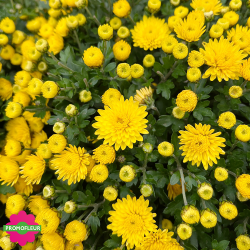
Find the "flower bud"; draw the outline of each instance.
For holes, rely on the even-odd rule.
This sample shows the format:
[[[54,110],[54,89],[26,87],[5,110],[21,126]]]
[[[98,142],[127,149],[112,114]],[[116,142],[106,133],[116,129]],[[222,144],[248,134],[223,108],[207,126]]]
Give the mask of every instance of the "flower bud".
[[[123,155],[121,155],[117,157],[118,162],[120,163],[124,163],[126,160],[125,156]]]
[[[223,15],[231,10],[230,9],[228,6],[224,6],[223,8],[222,6],[221,13]]]
[[[79,94],[79,99],[80,101],[85,103],[90,101],[92,98],[91,92],[86,90],[82,90]]]
[[[28,49],[28,54],[29,58],[33,61],[38,61],[40,58],[42,54],[34,47],[32,47]]]
[[[201,184],[200,185],[199,183],[197,192],[198,194],[202,199],[207,200],[211,199],[213,194],[213,189],[209,183],[203,183]]]
[[[23,8],[23,6],[22,5],[18,3],[17,5],[16,3],[16,9],[19,10]]]
[[[44,39],[42,38],[38,40],[35,45],[36,49],[41,53],[47,52],[49,47],[48,42]]]
[[[67,201],[65,204],[64,209],[65,212],[69,214],[74,213],[75,212],[77,208],[77,204],[75,202],[71,201]]]
[[[244,202],[248,200],[250,200],[246,197],[244,197],[239,193],[241,192],[237,191],[236,194],[237,197],[240,202]]]
[[[43,197],[48,199],[53,197],[55,193],[54,187],[49,185],[46,185],[43,189]]]
[[[29,60],[23,60],[22,65],[21,63],[21,68],[26,71],[31,72],[35,70],[36,66],[37,65],[33,62]]]
[[[200,221],[202,225],[206,228],[211,228],[216,226],[217,222],[217,214],[213,211],[207,208],[208,209],[203,210],[201,213]]]
[[[152,54],[148,54],[144,57],[143,62],[143,66],[147,68],[152,67],[154,66],[155,60],[154,56]]]
[[[183,111],[178,107],[174,107],[172,113],[175,118],[180,119],[181,119],[185,116],[185,112]]]
[[[140,190],[141,194],[145,197],[148,197],[152,195],[153,193],[153,189],[152,185],[147,184],[143,184]]]
[[[38,70],[42,73],[47,71],[48,67],[46,63],[42,61],[40,63],[39,61],[38,67],[37,65]]]
[[[240,0],[231,0],[229,4],[229,6],[232,10],[236,11],[240,10],[242,5],[242,1]]]
[[[199,211],[195,206],[191,205],[188,205],[184,207],[183,208],[181,212],[181,217],[183,221],[189,224],[193,224],[198,223],[200,219],[200,215]]]
[[[170,231],[171,230],[173,230],[174,226],[173,228],[173,224],[170,220],[166,219],[163,219],[162,222],[162,229],[166,229]]]
[[[204,17],[205,15],[206,20],[210,22],[211,20],[212,22],[214,18],[214,14],[213,11],[208,11],[210,12],[204,12]]]
[[[77,107],[75,105],[71,104],[69,104],[65,109],[66,114],[70,116],[73,116],[77,115],[78,111]]]
[[[107,201],[112,201],[116,200],[116,199],[118,195],[117,189],[111,186],[109,186],[105,188],[104,191],[103,195],[105,199],[109,200]]]
[[[172,156],[174,152],[174,148],[173,144],[172,144],[168,142],[165,141],[161,143],[158,146],[158,151],[161,155],[165,157]]]
[[[192,230],[191,226],[185,223],[180,224],[177,228],[177,233],[180,238],[180,239],[185,240],[189,239],[192,235]]]
[[[142,148],[145,154],[146,153],[151,153],[153,151],[153,147],[152,144],[148,143],[144,143],[142,147]]]
[[[148,0],[148,8],[149,12],[153,14],[159,11],[161,6],[161,1],[159,0]]]
[[[136,175],[136,171],[134,169],[131,165],[127,165],[123,166],[120,170],[119,176],[122,181],[126,182],[130,182],[134,179]]]
[[[220,181],[225,181],[228,177],[228,172],[225,168],[219,167],[218,167],[215,169],[214,176],[216,180],[222,182]]]
[[[170,0],[170,2],[172,5],[176,7],[177,6],[180,4],[180,0]]]
[[[69,29],[76,29],[78,26],[78,18],[77,20],[76,16],[70,16],[66,18],[66,24]]]
[[[75,4],[78,9],[80,9],[84,8],[88,6],[88,0],[79,0],[75,1]]]
[[[59,134],[64,132],[65,130],[65,123],[61,122],[56,122],[53,127],[53,131],[56,133],[60,133]]]

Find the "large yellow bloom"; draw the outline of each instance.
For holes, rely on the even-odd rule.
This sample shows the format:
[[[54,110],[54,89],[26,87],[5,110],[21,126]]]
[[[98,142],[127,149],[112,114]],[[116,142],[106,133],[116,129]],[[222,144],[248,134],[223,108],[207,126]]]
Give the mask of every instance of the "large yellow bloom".
[[[14,160],[10,157],[4,156],[0,156],[0,181],[3,181],[2,185],[5,184],[13,186],[18,180],[19,176],[19,167],[16,161]]]
[[[166,22],[165,24],[165,19],[160,19],[153,16],[149,17],[145,16],[143,16],[143,20],[139,22],[137,22],[133,30],[131,30],[134,46],[142,48],[146,50],[150,49],[151,51],[154,49],[161,48],[162,44],[162,42],[165,36],[171,33],[171,32],[167,24]]]
[[[11,82],[3,78],[0,78],[0,98],[4,101],[9,99],[10,98],[11,98],[13,90]]]
[[[90,163],[89,159],[89,155],[84,148],[83,148],[70,145],[65,150],[58,155],[55,155],[55,160],[54,158],[51,162],[57,171],[56,170],[56,174],[59,174],[58,179],[68,180],[68,184],[70,185],[73,183],[80,182],[80,180],[84,180],[86,178],[87,172],[87,167]]]
[[[108,220],[112,223],[106,228],[113,230],[113,234],[117,234],[118,236],[122,236],[122,244],[126,242],[126,244],[129,249],[134,247],[134,245],[137,246],[143,241],[144,237],[148,232],[155,231],[157,227],[153,218],[157,215],[151,212],[152,207],[148,207],[149,203],[149,200],[144,200],[143,195],[138,199],[135,197],[131,198],[128,194],[127,199],[123,197],[122,201],[118,198],[117,203],[113,204],[114,211],[110,211],[109,214],[111,215]]]
[[[36,195],[32,196],[30,196],[29,201],[28,207],[30,210],[35,216],[39,214],[43,209],[48,208],[49,208],[49,205],[48,200],[43,199],[42,196]]]
[[[213,15],[219,15],[222,8],[222,4],[220,0],[192,0],[192,3],[190,5],[193,9],[197,9],[202,10],[205,12],[208,12],[213,11]]]
[[[148,134],[148,132],[145,128],[147,127],[146,123],[149,121],[143,118],[147,116],[146,106],[139,107],[139,103],[134,101],[132,96],[130,99],[124,100],[124,96],[121,96],[119,101],[114,101],[108,106],[104,106],[104,110],[98,110],[99,116],[95,117],[96,122],[92,126],[98,130],[94,133],[98,135],[98,139],[104,139],[104,144],[108,144],[111,146],[115,144],[115,151],[119,150],[120,146],[123,151],[128,145],[129,148],[133,148],[133,144],[137,141],[143,141],[141,134]]]
[[[240,193],[244,198],[249,198],[250,200],[250,175],[248,174],[244,174],[240,175],[236,180],[236,184],[235,182],[236,187]]]
[[[183,162],[191,161],[193,165],[197,164],[198,168],[201,163],[206,171],[208,169],[208,165],[212,166],[214,162],[217,165],[217,159],[220,159],[220,154],[226,154],[221,148],[227,146],[223,142],[227,141],[224,138],[218,137],[222,132],[213,133],[215,129],[210,129],[210,125],[195,124],[195,128],[189,124],[185,127],[187,131],[180,131],[181,136],[179,136],[181,145],[183,145],[179,148],[183,151],[182,155],[185,156]]]
[[[234,80],[238,80],[241,75],[240,72],[241,64],[246,56],[243,52],[238,46],[226,39],[222,36],[219,41],[218,39],[211,40],[210,38],[209,43],[203,43],[204,49],[199,49],[204,56],[205,62],[210,68],[203,74],[203,78],[207,78],[210,77],[211,82],[217,78],[220,83],[223,79],[227,81],[230,79]]]
[[[70,241],[71,244],[75,244],[75,243],[84,241],[87,237],[87,229],[85,224],[79,221],[75,220],[67,224],[66,229],[65,227],[64,235],[68,241]]]
[[[55,233],[47,233],[42,235],[41,240],[43,244],[44,249],[49,250],[55,250],[55,249],[59,250],[63,250],[65,249],[64,240],[59,234]]]

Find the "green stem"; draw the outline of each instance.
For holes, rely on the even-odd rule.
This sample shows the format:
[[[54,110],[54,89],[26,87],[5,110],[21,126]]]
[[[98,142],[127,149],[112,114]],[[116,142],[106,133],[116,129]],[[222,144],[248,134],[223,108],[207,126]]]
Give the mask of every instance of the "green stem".
[[[249,11],[249,9],[248,7],[244,15],[243,19],[245,19],[246,18]]]
[[[194,89],[194,93],[196,93],[198,85],[198,83],[196,83]]]
[[[228,173],[236,178],[237,178],[237,175],[233,172],[228,170]]]
[[[88,91],[90,87],[88,82],[86,78],[83,79],[83,80],[86,86],[86,87]]]
[[[43,110],[52,111],[53,109],[49,107],[42,107],[44,108],[39,108],[29,109],[25,108],[25,111],[34,112],[38,110]]]
[[[183,171],[187,172],[186,173],[194,178],[198,184],[202,184],[201,183],[193,173],[192,173],[188,170],[183,169]]]
[[[147,82],[147,78],[146,80],[145,76],[142,76],[142,78],[145,82],[146,84]]]
[[[73,73],[74,72],[76,72],[70,68],[62,63],[60,62],[57,63],[57,64],[67,70]]]
[[[181,176],[182,192],[184,204],[185,206],[188,205],[186,196],[185,191],[185,180],[182,167],[180,162],[178,158],[173,154],[173,156],[177,164],[177,167],[179,171]]]
[[[246,79],[241,85],[240,87],[243,89],[244,89],[246,84],[248,81]]]
[[[236,139],[234,143],[231,147],[228,152],[229,153],[234,150],[234,149],[237,145],[238,142],[240,142]]]
[[[65,190],[55,190],[55,193],[67,193],[67,191]]]
[[[32,148],[24,148],[24,150],[30,150],[34,151],[38,149]]]
[[[155,111],[156,111],[157,115],[160,116],[160,112],[159,111],[155,105],[152,105],[150,108]]]
[[[107,42],[108,41],[104,40],[104,57],[106,54]]]
[[[110,13],[110,17],[111,19],[112,11],[112,5],[111,0],[108,0],[110,9],[109,11]]]
[[[92,215],[93,213],[97,212],[98,208],[105,202],[105,198],[102,202],[94,204],[93,205],[94,208],[84,220],[85,223],[87,223],[87,222]]]
[[[201,198],[202,204],[205,210],[207,207],[205,203],[204,199]]]
[[[160,83],[164,82],[170,77],[177,65],[178,61],[175,61],[175,62],[172,67],[166,75],[160,82]]]
[[[61,99],[66,100],[72,103],[73,101],[73,100],[65,96],[57,96],[53,98],[56,99]]]
[[[146,184],[146,172],[148,157],[148,153],[146,153],[143,165],[141,169],[143,174],[143,178],[142,183]]]
[[[97,244],[102,235],[103,234],[100,234],[95,241],[93,245],[90,250],[95,250]]]
[[[80,221],[81,221],[84,216],[88,213],[88,210],[86,210],[80,217],[79,216],[77,220]]]
[[[94,19],[98,26],[102,25],[101,24],[98,19],[97,19],[95,15],[92,15],[87,6],[86,5],[85,9],[88,13],[90,17]]]
[[[47,75],[50,77],[58,78],[59,80],[63,79],[59,76],[57,76],[49,72],[47,72]]]
[[[246,233],[247,233],[247,223],[249,219],[249,217],[245,217],[247,218],[243,221],[243,232]]]
[[[129,16],[128,16],[131,21],[135,26],[136,24],[132,18],[130,14]]]
[[[79,48],[80,54],[83,54],[83,52],[81,48],[81,46],[78,35],[75,29],[73,30],[77,43]]]
[[[207,22],[206,31],[207,32],[209,32],[210,22]]]
[[[55,56],[54,54],[48,51],[48,53],[47,51],[48,55],[50,55],[54,61],[58,63],[59,61]]]
[[[64,88],[60,88],[61,91],[70,90],[74,88],[72,87],[68,87]]]

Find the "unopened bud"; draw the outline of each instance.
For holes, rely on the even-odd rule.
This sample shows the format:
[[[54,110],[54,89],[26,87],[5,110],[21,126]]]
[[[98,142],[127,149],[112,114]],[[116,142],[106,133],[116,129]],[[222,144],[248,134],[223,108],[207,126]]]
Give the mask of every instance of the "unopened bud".
[[[204,15],[207,21],[212,21],[214,19],[214,15],[213,11],[208,11],[210,12],[205,12]]]
[[[46,185],[43,189],[43,197],[46,198],[50,198],[54,196],[55,192],[54,187],[49,185]]]
[[[47,71],[48,67],[46,63],[42,61],[40,62],[39,63],[37,67],[40,72],[42,72],[42,73]]]
[[[77,107],[75,105],[71,104],[69,104],[65,109],[66,114],[70,116],[73,116],[77,115],[78,111]]]
[[[144,143],[142,147],[142,148],[145,153],[151,153],[153,151],[153,147],[152,144],[148,143]]]
[[[56,122],[53,127],[53,131],[56,133],[60,133],[59,134],[64,132],[65,130],[65,123],[60,122]]]
[[[48,42],[44,39],[43,38],[39,39],[36,43],[35,46],[38,51],[42,53],[47,52],[49,47]]]
[[[152,185],[147,184],[143,184],[140,190],[141,194],[145,197],[148,197],[152,195],[153,193],[153,189]]]
[[[70,214],[76,211],[77,207],[76,203],[72,201],[68,201],[65,203],[64,210],[66,213]]]
[[[85,103],[90,101],[92,98],[91,92],[86,90],[82,90],[79,94],[79,97],[80,101]]]

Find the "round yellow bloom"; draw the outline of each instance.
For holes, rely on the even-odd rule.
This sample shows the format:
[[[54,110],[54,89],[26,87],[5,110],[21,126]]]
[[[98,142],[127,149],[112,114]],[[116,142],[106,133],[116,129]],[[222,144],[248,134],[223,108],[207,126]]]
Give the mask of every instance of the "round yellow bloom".
[[[161,6],[161,1],[159,0],[148,0],[148,8],[150,12],[154,14],[155,13],[159,11]]]
[[[248,59],[249,60],[244,60],[244,61],[241,67],[241,74],[244,79],[248,81],[250,81],[250,60]]]
[[[178,94],[176,101],[176,105],[183,111],[186,112],[190,112],[194,110],[197,104],[198,100],[197,96],[193,91],[189,90],[183,90],[182,92]]]
[[[27,185],[25,181],[26,180],[20,177],[19,178],[15,185],[14,184],[14,188],[15,188],[17,193],[20,194],[26,194],[24,195],[29,196],[33,191],[33,185],[31,184]]]
[[[54,27],[47,23],[43,24],[39,30],[39,33],[38,34],[42,37],[46,39],[50,37],[53,33],[54,31]]]
[[[232,11],[230,11],[226,13],[223,15],[223,18],[227,19],[229,22],[230,26],[234,26],[238,21],[239,20],[239,16],[236,12]]]
[[[173,31],[175,27],[176,24],[179,23],[180,19],[181,21],[181,17],[177,16],[173,15],[175,16],[170,16],[168,19],[168,25],[171,31]]]
[[[224,203],[223,201],[219,208],[219,211],[222,217],[226,219],[231,220],[237,217],[238,213],[237,207],[232,203],[228,201],[225,201]]]
[[[65,111],[67,115],[72,117],[77,115],[78,114],[78,110],[76,106],[72,104],[69,104],[65,109]]]
[[[238,140],[244,142],[248,142],[250,139],[250,127],[246,125],[240,125],[236,128],[235,133],[235,135]]]
[[[12,38],[12,44],[14,44],[18,45],[22,43],[26,36],[25,33],[19,30],[17,30],[13,33]]]
[[[131,10],[130,3],[129,5],[128,1],[124,0],[118,0],[117,2],[113,3],[113,12],[117,17],[121,18],[126,17],[130,14]]]
[[[55,18],[59,18],[60,17],[62,13],[61,9],[55,9],[51,8],[48,10],[48,14],[53,17]]]
[[[26,202],[23,197],[22,195],[16,194],[14,195],[9,197],[6,204],[6,208],[12,216],[12,214],[17,214],[21,211],[24,210],[25,206],[26,206]]]
[[[12,20],[8,17],[7,17],[3,19],[2,20],[0,24],[0,27],[3,32],[9,34],[13,33],[15,30],[16,29],[14,21]]]
[[[21,115],[22,111],[22,105],[20,103],[14,102],[9,102],[5,110],[6,112],[6,116],[10,118],[15,118]]]
[[[219,24],[216,24],[212,25],[212,26],[209,32],[210,37],[214,38],[218,38],[221,37],[224,31],[223,26],[222,28]]]
[[[54,153],[61,153],[65,148],[67,144],[67,142],[66,138],[62,135],[58,134],[56,134],[52,135],[48,140],[48,143],[49,147],[53,154]]]
[[[222,4],[220,0],[208,0],[210,1],[202,0],[192,0],[192,3],[189,5],[194,9],[199,9],[205,11],[203,12],[208,12],[213,11],[213,15],[219,15],[222,8]]]
[[[60,122],[56,122],[53,127],[53,132],[54,132],[59,134],[64,132],[65,130],[65,123]]]
[[[79,94],[79,99],[80,101],[85,103],[90,101],[92,98],[91,92],[86,90],[82,90]]]
[[[148,134],[148,132],[145,128],[147,127],[146,123],[149,121],[143,118],[147,117],[146,106],[139,107],[139,103],[134,101],[132,96],[130,99],[124,100],[124,96],[121,96],[119,101],[114,101],[108,106],[104,106],[105,110],[98,110],[100,116],[95,117],[96,122],[92,126],[97,129],[95,133],[99,137],[96,139],[104,139],[104,144],[108,144],[111,146],[115,144],[115,151],[119,150],[120,146],[123,151],[128,145],[129,148],[133,148],[133,144],[137,141],[143,141],[141,134]],[[112,119],[109,118],[112,116]]]
[[[231,0],[229,4],[229,7],[233,10],[235,11],[240,10],[240,9],[242,5],[242,1],[240,0]]]
[[[21,250],[35,250],[36,248],[36,243],[38,242],[35,241],[31,243],[29,242],[28,242],[23,246],[22,246]]]
[[[116,200],[116,199],[118,195],[117,189],[111,186],[109,186],[105,188],[104,191],[103,195],[105,199],[109,200],[107,201],[112,201]]]
[[[157,227],[153,218],[157,215],[151,212],[152,208],[147,206],[150,204],[148,200],[144,200],[143,195],[138,199],[135,197],[131,198],[128,194],[127,198],[123,198],[121,202],[118,198],[117,203],[113,204],[113,209],[116,211],[110,211],[109,213],[111,216],[107,219],[112,223],[106,227],[114,232],[112,233],[122,236],[122,244],[126,243],[128,245],[133,249],[134,245],[139,247],[141,242],[143,242],[144,236],[146,234],[149,232],[154,231]]]
[[[172,113],[174,117],[178,119],[182,119],[185,115],[185,112],[178,107],[174,107]]]
[[[31,94],[35,95],[39,95],[41,92],[41,90],[43,83],[40,79],[36,78],[32,78],[28,83],[28,90]]]
[[[154,56],[151,54],[147,54],[143,59],[143,66],[147,68],[152,67],[154,66],[155,60]]]
[[[200,215],[199,210],[195,207],[191,205],[190,206],[186,206],[182,209],[181,213],[181,217],[183,221],[189,224],[193,224],[198,223],[200,219]]]
[[[3,100],[1,101],[9,100],[7,99],[11,98],[12,94],[12,86],[11,82],[3,78],[0,78],[0,98]]]
[[[183,162],[191,161],[193,165],[197,164],[198,168],[202,162],[205,171],[209,166],[213,166],[213,163],[218,164],[216,159],[220,159],[220,154],[226,154],[221,148],[227,146],[223,142],[227,141],[223,137],[218,137],[222,132],[213,133],[214,129],[210,130],[211,126],[209,125],[195,124],[195,128],[189,124],[185,127],[187,131],[179,131],[181,136],[177,137],[180,139],[180,145],[182,145],[179,150],[183,150],[182,156],[185,156]]]
[[[226,112],[222,113],[219,117],[218,121],[218,125],[222,127],[227,129],[231,129],[236,123],[236,119],[235,115],[231,112]]]
[[[87,233],[86,225],[80,221],[74,220],[67,224],[66,229],[65,227],[64,235],[68,241],[72,244],[79,242],[80,242],[86,239]]]
[[[121,20],[119,19],[121,18],[115,17],[111,19],[110,22],[110,26],[115,30],[119,29],[122,24]]]
[[[143,184],[140,189],[141,194],[145,197],[148,197],[152,195],[154,191],[152,185],[147,184]]]
[[[213,194],[213,190],[212,186],[208,183],[203,183],[199,185],[198,184],[198,188],[197,192],[200,197],[205,200],[208,200],[212,198]]]
[[[86,21],[86,17],[81,13],[78,13],[76,16],[76,17],[78,21],[79,26],[81,26],[85,24],[87,20]]]
[[[200,80],[201,78],[201,72],[199,68],[189,68],[187,71],[187,79],[191,82],[196,82]]]
[[[242,96],[243,94],[243,89],[239,86],[232,86],[231,88],[230,86],[229,93],[230,97],[234,98],[238,98]]]
[[[114,101],[118,101],[120,99],[121,95],[121,94],[117,89],[109,88],[109,89],[105,91],[105,92],[102,96],[102,101],[104,105],[108,105],[108,106]]]
[[[133,41],[134,43],[134,47],[138,47],[142,48],[146,50],[150,49],[151,51],[155,49],[160,48],[162,47],[162,43],[166,35],[170,34],[170,30],[167,24],[166,22],[165,24],[165,19],[160,19],[153,16],[149,17],[143,16],[143,20],[139,22],[136,23],[133,30],[131,30]]]
[[[240,194],[241,193],[237,191],[236,194],[237,197],[240,202],[244,202],[250,199],[247,199],[249,198],[244,197]]]
[[[42,235],[41,240],[43,244],[44,249],[49,250],[53,250],[55,249],[60,250],[64,250],[65,248],[64,243],[64,239],[59,234],[52,232],[54,233],[47,233]]]
[[[22,87],[27,87],[30,80],[31,80],[31,76],[28,72],[24,71],[18,71],[15,75],[14,79],[15,83],[16,84]]]
[[[129,38],[130,33],[129,29],[127,27],[123,26],[122,26],[118,29],[117,33],[118,37],[122,38],[123,39],[127,38],[128,36]]]
[[[201,67],[204,63],[204,58],[202,54],[203,53],[201,53],[197,51],[194,50],[190,52],[188,58],[188,62],[189,66],[194,68]]]
[[[115,43],[113,47],[113,51],[115,58],[119,61],[124,61],[128,59],[130,55],[131,51],[131,47],[126,41],[122,40],[118,41],[120,42]]]
[[[19,175],[19,167],[16,161],[9,157],[5,156],[0,156],[0,181],[4,181],[2,183],[3,186],[5,183],[12,186],[18,181]]]
[[[228,20],[224,18],[221,18],[217,20],[217,24],[221,26],[224,30],[227,30],[229,28],[229,24],[230,25]]]
[[[177,59],[184,59],[188,54],[188,48],[185,44],[181,43],[177,43],[173,48],[173,52],[172,50],[173,56]]]
[[[236,183],[235,184],[237,189],[243,197],[248,198],[250,198],[250,175],[248,174],[244,174],[240,175],[236,180]]]
[[[188,14],[189,10],[188,8],[183,6],[178,6],[180,7],[175,8],[174,13],[174,15],[179,17],[182,18],[186,17]]]
[[[76,211],[77,207],[76,203],[72,201],[67,201],[64,206],[64,211],[69,214],[70,214]]]
[[[60,221],[57,212],[49,208],[43,208],[45,209],[41,210],[36,217],[35,222],[41,225],[41,233],[44,234],[50,233],[54,233],[59,225]]]
[[[49,52],[53,52],[54,54],[55,55],[59,53],[64,47],[64,41],[62,37],[56,33],[55,33],[49,37],[47,41],[49,45]]]
[[[180,238],[180,239],[184,240],[189,239],[192,235],[192,229],[190,225],[184,223],[180,224],[177,228],[177,233]]]
[[[71,244],[68,240],[65,247],[65,250],[83,250],[84,248],[82,242],[78,242],[73,244]]]
[[[28,52],[28,56],[30,59],[30,60],[34,61],[38,61],[40,58],[42,54],[34,47],[30,47],[32,48],[29,48]]]
[[[101,67],[104,61],[104,56],[102,52],[99,48],[91,46],[91,47],[84,51],[83,58],[84,63],[91,68],[96,68]]]
[[[215,169],[214,176],[217,181],[223,181],[227,179],[228,177],[228,172],[225,168],[219,167],[218,167]]]
[[[200,221],[202,225],[206,228],[211,228],[216,226],[217,222],[217,216],[215,212],[210,210],[211,209],[206,209],[201,212],[201,214]]]
[[[100,25],[98,28],[98,34],[100,38],[101,39],[105,40],[109,40],[112,39],[113,35],[113,28],[108,24],[103,24],[105,25]]]
[[[13,102],[20,103],[23,107],[27,107],[29,104],[31,100],[31,99],[27,93],[23,91],[20,91],[14,95],[13,98]]]
[[[62,37],[64,37],[68,36],[69,30],[69,29],[66,23],[66,18],[64,17],[60,19],[57,24],[55,28],[55,32]]]
[[[16,156],[20,154],[21,152],[21,143],[19,141],[12,139],[8,139],[4,149],[7,156],[10,157]]]
[[[49,0],[49,4],[50,8],[52,8],[57,9],[61,7],[61,4],[60,0]]]
[[[173,250],[184,250],[184,248],[174,239],[170,239],[172,240],[168,242],[166,246],[166,249]]]
[[[167,156],[172,156],[174,152],[174,148],[173,144],[172,144],[168,142],[165,141],[161,143],[158,146],[158,151],[162,156],[169,157]]]
[[[47,159],[51,158],[52,154],[52,152],[49,147],[48,144],[39,144],[41,145],[37,148],[37,152],[42,158]]]
[[[2,59],[6,60],[10,60],[15,53],[15,51],[13,47],[8,44],[2,48],[0,55],[1,58],[2,56]]]
[[[59,88],[57,84],[53,81],[46,81],[41,87],[41,91],[43,95],[43,97],[48,98],[54,98],[57,94],[59,90]]]
[[[111,146],[103,144],[104,145],[101,145],[97,148],[93,150],[94,157],[93,158],[98,162],[103,165],[110,164],[114,162],[116,156],[114,148]]]
[[[90,175],[90,179],[95,182],[98,183],[103,183],[108,177],[109,173],[108,168],[104,165],[102,164],[98,164],[100,165],[95,165],[91,171]]]
[[[0,239],[0,247],[4,250],[10,250],[14,248],[15,248],[15,243],[14,243],[10,241],[10,237],[6,236],[2,236]]]
[[[241,235],[237,237],[236,240],[236,244],[238,249],[241,250],[245,250],[250,249],[250,240],[249,236],[245,235]]]
[[[145,250],[168,249],[166,247],[174,233],[172,232],[167,232],[169,231],[165,229],[165,230],[158,229],[157,231],[148,233],[144,238],[144,239],[141,244],[141,249]]]
[[[36,195],[29,197],[29,202],[28,207],[32,213],[36,216],[43,210],[50,207],[49,206],[48,200],[43,199],[42,196]]]
[[[173,230],[173,224],[170,220],[166,219],[163,219],[162,222],[162,228],[164,229]]]
[[[162,42],[162,50],[166,53],[171,54],[173,51],[175,45],[179,43],[178,42],[177,39],[170,35],[168,36],[166,36]]]
[[[131,67],[131,75],[133,78],[137,78],[136,79],[141,77],[142,75],[143,77],[144,72],[144,68],[139,64],[133,64]]]
[[[211,67],[203,74],[203,78],[207,78],[210,77],[210,82],[217,78],[221,82],[223,78],[226,82],[230,79],[234,80],[238,80],[241,75],[240,70],[242,61],[246,56],[243,51],[239,50],[239,47],[230,42],[222,36],[219,41],[217,39],[211,40],[210,38],[209,43],[204,43],[204,49],[199,49],[203,55],[205,60],[205,64]]]
[[[131,69],[129,64],[125,63],[120,63],[117,67],[117,74],[119,77],[124,79],[129,77],[131,74]]]
[[[87,175],[87,167],[90,163],[89,159],[88,158],[89,155],[84,148],[83,148],[70,145],[68,147],[58,155],[55,155],[55,157],[52,161],[52,163],[55,167],[56,171],[56,174],[58,174],[58,179],[68,180],[68,184],[71,185],[71,183],[75,183],[85,179]],[[58,134],[55,136],[63,136]]]
[[[138,102],[140,103],[138,104],[143,104],[152,103],[152,101],[153,91],[151,87],[148,88],[146,87],[139,90],[136,90],[136,95],[134,96],[134,100]]]
[[[130,182],[135,178],[136,174],[136,173],[133,167],[128,165],[123,166],[120,170],[119,175],[119,176],[122,181],[126,182]]]
[[[27,29],[32,32],[36,32],[40,29],[41,25],[40,21],[39,20],[35,18],[35,19],[28,21],[26,25]]]
[[[3,34],[0,34],[0,46],[4,46],[8,43],[8,39],[9,40],[7,35]]]

